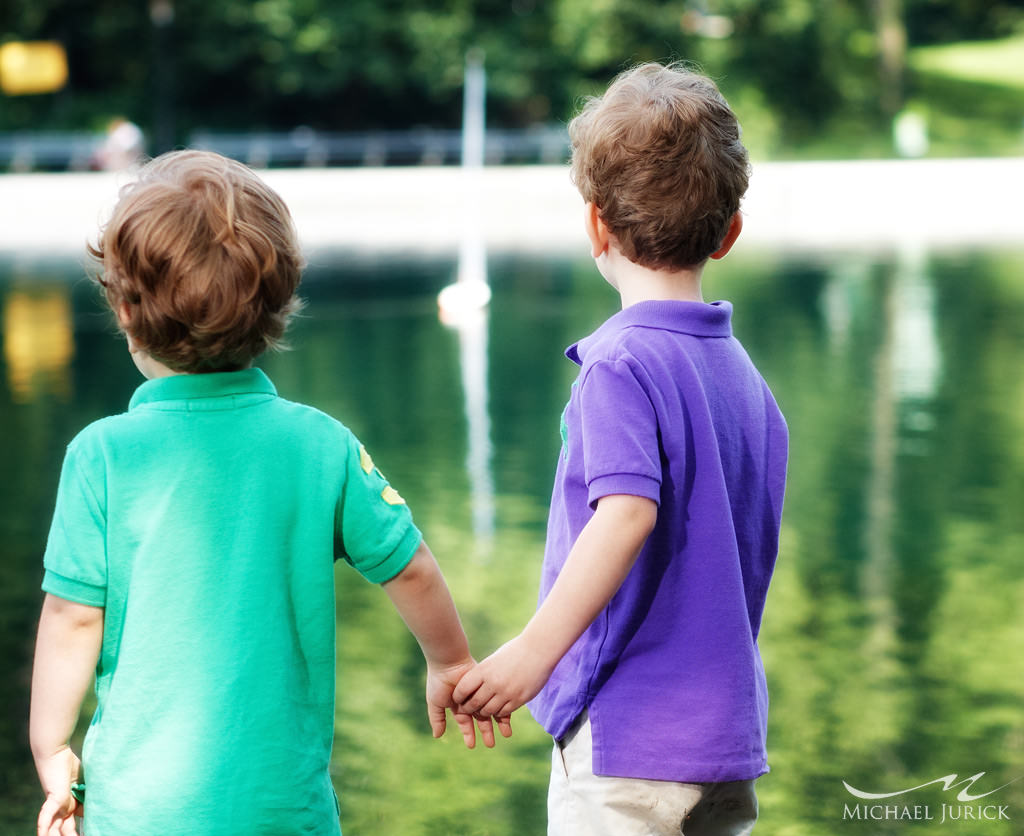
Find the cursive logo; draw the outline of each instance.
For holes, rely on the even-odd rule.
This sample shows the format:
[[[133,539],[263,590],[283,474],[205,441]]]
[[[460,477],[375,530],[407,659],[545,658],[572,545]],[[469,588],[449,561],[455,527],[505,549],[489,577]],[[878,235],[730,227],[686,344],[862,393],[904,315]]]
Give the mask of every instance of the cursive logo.
[[[863,791],[852,786],[844,780],[843,784],[852,795],[865,800],[874,800],[891,798],[913,792],[937,784],[941,784],[944,791],[950,791],[961,787],[956,797],[959,802],[972,802],[993,794],[1022,779],[1017,778],[1001,786],[983,793],[974,793],[970,792],[976,782],[984,776],[986,772],[981,772],[957,782],[959,776],[955,773],[935,779],[920,785],[888,793],[875,793]]]

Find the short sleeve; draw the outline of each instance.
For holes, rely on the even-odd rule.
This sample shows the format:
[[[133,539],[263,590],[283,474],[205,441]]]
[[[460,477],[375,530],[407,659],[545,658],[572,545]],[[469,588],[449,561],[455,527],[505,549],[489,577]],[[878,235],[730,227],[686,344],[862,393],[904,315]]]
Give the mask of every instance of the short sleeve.
[[[336,519],[336,554],[346,560],[370,582],[382,583],[395,577],[408,563],[423,539],[404,500],[382,475],[363,446],[352,436],[349,446],[344,484],[338,505]]]
[[[661,482],[661,459],[659,449],[657,416],[649,395],[630,364],[622,359],[598,361],[587,369],[579,387],[585,477],[588,490],[588,502],[593,507],[601,497],[614,494],[641,496],[659,503]]]
[[[105,605],[107,580],[106,526],[105,492],[101,487],[105,482],[101,456],[89,456],[85,445],[73,442],[66,452],[59,484],[55,509],[44,556],[45,573],[42,587],[44,591],[62,598],[86,605],[101,607]]]

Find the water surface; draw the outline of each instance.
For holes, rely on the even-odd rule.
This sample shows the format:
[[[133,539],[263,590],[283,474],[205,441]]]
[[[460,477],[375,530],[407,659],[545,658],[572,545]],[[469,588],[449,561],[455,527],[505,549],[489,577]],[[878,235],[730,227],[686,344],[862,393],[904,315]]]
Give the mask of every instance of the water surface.
[[[1024,774],[1024,253],[986,251],[938,253],[904,251],[806,256],[738,252],[709,270],[705,295],[735,303],[734,328],[774,390],[792,429],[792,454],[780,558],[761,639],[772,697],[769,742],[771,773],[760,780],[761,831],[769,836],[947,832],[1008,836],[1024,829],[1024,780],[973,802],[935,785],[882,802],[861,801],[844,786],[885,794],[954,774],[979,777],[968,795],[979,796]],[[456,271],[451,261],[321,258],[311,268],[303,289],[309,305],[291,334],[294,349],[261,362],[285,397],[315,404],[351,427],[405,498],[444,568],[477,655],[484,655],[514,633],[533,610],[562,409],[575,369],[561,351],[615,311],[616,299],[586,260],[491,258],[494,297],[488,317],[455,330],[439,323],[434,298]],[[78,264],[8,261],[0,263],[3,345],[0,372],[3,549],[0,572],[0,834],[28,834],[41,800],[27,749],[27,700],[42,554],[64,445],[86,422],[123,409],[140,378]],[[550,743],[524,710],[515,717],[515,737],[492,751],[465,752],[455,735],[433,742],[422,710],[422,656],[381,591],[339,566],[339,684],[333,769],[347,835],[542,834]],[[872,820],[871,804],[892,806],[900,816]]]

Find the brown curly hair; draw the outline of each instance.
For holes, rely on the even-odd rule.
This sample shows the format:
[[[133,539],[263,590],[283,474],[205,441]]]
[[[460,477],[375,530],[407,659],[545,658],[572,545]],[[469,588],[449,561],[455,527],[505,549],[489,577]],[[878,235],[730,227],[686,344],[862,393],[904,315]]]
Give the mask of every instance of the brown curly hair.
[[[585,200],[594,203],[625,257],[652,269],[671,270],[698,266],[721,246],[749,182],[749,164],[746,150],[741,141],[738,121],[713,81],[678,64],[647,63],[621,73],[602,96],[588,100],[569,126],[572,154],[571,177]]]
[[[138,179],[124,187],[111,217],[90,253],[102,262],[103,272],[97,279],[122,328],[140,348],[168,367],[181,372],[208,372],[242,369],[266,349],[279,347],[291,316],[302,306],[295,294],[304,264],[289,211],[281,198],[244,165],[211,152],[176,151],[158,157],[142,167]]]

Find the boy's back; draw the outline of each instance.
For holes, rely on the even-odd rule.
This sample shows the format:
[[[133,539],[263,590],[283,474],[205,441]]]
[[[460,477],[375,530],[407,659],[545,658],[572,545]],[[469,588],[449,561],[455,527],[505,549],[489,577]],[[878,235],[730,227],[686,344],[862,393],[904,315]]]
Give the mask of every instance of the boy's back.
[[[565,655],[530,710],[556,739],[564,737],[583,710],[588,710],[594,741],[594,770],[601,775],[636,775],[670,781],[748,780],[764,771],[763,723],[768,701],[756,643],[766,589],[775,560],[786,460],[786,426],[770,392],[731,331],[731,305],[674,301],[640,302],[620,312],[566,353],[582,366],[564,415],[564,446],[558,463],[540,597],[547,597],[597,498],[612,494],[642,495],[658,503],[658,519],[632,569],[604,613]]]
[[[262,371],[160,377],[139,387],[128,413],[93,423],[70,445],[46,558],[48,593],[105,607],[104,639],[97,680],[98,711],[86,740],[89,827],[97,834],[131,821],[164,822],[188,809],[189,833],[318,833],[338,813],[327,769],[333,739],[335,634],[333,562],[342,551],[371,580],[387,580],[403,567],[421,540],[403,503],[381,497],[387,486],[352,435],[340,424],[316,410],[281,400]]]

